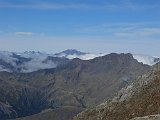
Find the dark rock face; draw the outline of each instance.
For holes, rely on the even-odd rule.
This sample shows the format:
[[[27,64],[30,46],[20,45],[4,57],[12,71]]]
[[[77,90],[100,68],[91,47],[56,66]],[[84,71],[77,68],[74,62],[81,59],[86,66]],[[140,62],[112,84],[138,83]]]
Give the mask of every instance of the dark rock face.
[[[13,118],[30,115],[34,114],[39,112],[46,107],[47,103],[46,98],[44,98],[44,94],[43,91],[39,91],[39,90],[34,88],[19,84],[14,82],[15,83],[8,83],[4,81],[1,80],[0,91],[0,112],[1,110],[0,115],[1,116],[0,118],[6,119],[9,118]]]
[[[104,120],[128,120],[132,118],[134,118],[133,120],[157,120],[160,118],[154,117],[135,118],[136,117],[141,117],[150,115],[159,114],[160,112],[160,63],[159,63],[155,65],[151,71],[146,74],[145,74],[140,77],[130,85],[127,87],[121,90],[115,98],[110,101],[107,101],[107,102],[100,105],[95,108],[86,110],[75,117],[74,120],[99,120],[97,119]]]
[[[14,118],[18,117],[18,116],[15,110],[10,106],[6,104],[0,102],[0,118],[1,120],[5,120],[7,118]]]
[[[44,94],[43,92],[36,89],[30,88],[22,88],[19,92],[19,98],[17,102],[17,103],[12,105],[15,110],[15,112],[16,110],[19,117],[24,116],[31,115],[39,112],[45,108],[47,104],[47,101],[45,97],[44,99]]]
[[[97,58],[90,60],[85,61],[78,59],[74,59],[66,64],[60,66],[54,69],[50,69],[42,70],[26,74],[13,73],[1,72],[0,75],[0,101],[1,103],[10,105],[12,109],[9,111],[14,111],[15,115],[9,115],[4,118],[9,118],[22,117],[35,114],[41,112],[42,110],[51,108],[52,109],[62,108],[66,106],[70,106],[78,108],[85,108],[92,107],[104,101],[105,100],[110,99],[123,87],[129,84],[136,78],[140,75],[149,71],[151,67],[138,62],[134,59],[131,54],[117,54],[113,53],[106,56]],[[5,115],[2,111],[0,117]],[[51,60],[53,58],[47,58]]]

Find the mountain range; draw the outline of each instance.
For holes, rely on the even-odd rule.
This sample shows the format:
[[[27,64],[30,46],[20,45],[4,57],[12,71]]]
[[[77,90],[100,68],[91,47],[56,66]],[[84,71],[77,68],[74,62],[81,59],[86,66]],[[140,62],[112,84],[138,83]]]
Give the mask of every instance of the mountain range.
[[[83,52],[78,51],[74,49],[69,49],[59,53],[51,54],[44,53],[40,52],[31,51],[27,51],[23,53],[13,52],[0,51],[0,71],[16,72],[25,73],[33,72],[42,69],[46,69],[55,68],[58,66],[60,66],[67,63],[71,60],[75,58],[78,58],[83,60],[87,60],[94,59],[94,58],[107,55],[108,54],[103,53],[99,54],[94,54]],[[147,55],[133,54],[132,55],[138,62],[142,62],[143,64],[152,65],[153,65],[159,61],[160,61],[160,58]]]
[[[78,58],[72,59],[63,64],[60,65],[55,68],[47,69],[43,69],[36,71],[27,73],[13,72],[8,72],[6,71],[0,72],[0,117],[2,120],[11,119],[20,119],[38,120],[41,118],[48,120],[69,120],[80,112],[87,108],[93,107],[105,101],[113,98],[117,93],[120,90],[124,87],[130,85],[137,77],[150,71],[152,67],[148,65],[141,63],[134,59],[132,54],[126,53],[128,54],[120,53],[122,54],[112,53],[104,56],[97,57],[93,59],[87,60],[83,60]]]
[[[0,73],[0,120],[12,119],[23,120],[71,120],[73,117],[73,120],[127,120],[132,119],[137,120],[142,118],[147,118],[152,114],[158,114],[160,105],[159,100],[159,77],[160,65],[159,58],[150,56],[126,53],[120,53],[100,54],[96,55],[89,53],[82,52],[72,49],[54,54],[50,54],[32,51],[23,53],[9,52],[0,52],[0,64],[1,68]]]

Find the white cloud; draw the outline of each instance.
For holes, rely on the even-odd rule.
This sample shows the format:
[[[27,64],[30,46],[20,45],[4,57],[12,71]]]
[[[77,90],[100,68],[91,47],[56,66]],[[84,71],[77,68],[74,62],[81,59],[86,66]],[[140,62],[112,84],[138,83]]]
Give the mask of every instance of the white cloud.
[[[27,36],[32,36],[34,34],[31,32],[15,32],[16,35]]]

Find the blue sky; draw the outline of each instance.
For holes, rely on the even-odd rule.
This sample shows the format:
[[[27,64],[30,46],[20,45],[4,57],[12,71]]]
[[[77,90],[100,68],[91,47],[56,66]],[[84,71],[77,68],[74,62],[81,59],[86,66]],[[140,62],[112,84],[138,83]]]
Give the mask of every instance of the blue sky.
[[[160,56],[159,48],[160,42],[160,0],[0,0],[0,50],[15,51],[25,51],[29,50],[42,51],[52,53],[56,52],[70,48],[74,48],[83,51],[98,53],[101,52],[128,52],[146,54],[155,55]]]

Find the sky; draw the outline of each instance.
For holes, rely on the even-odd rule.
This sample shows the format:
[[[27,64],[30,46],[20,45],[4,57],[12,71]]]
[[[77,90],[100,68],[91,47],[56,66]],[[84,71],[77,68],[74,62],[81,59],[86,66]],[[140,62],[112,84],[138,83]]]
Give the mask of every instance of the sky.
[[[18,52],[29,51],[40,51],[44,52],[53,53],[59,52],[66,49],[75,49],[86,52],[99,53],[123,52],[127,52],[152,55],[156,56],[160,56],[160,0],[0,0],[0,51],[14,51]]]

